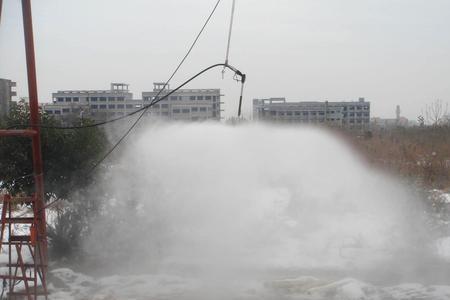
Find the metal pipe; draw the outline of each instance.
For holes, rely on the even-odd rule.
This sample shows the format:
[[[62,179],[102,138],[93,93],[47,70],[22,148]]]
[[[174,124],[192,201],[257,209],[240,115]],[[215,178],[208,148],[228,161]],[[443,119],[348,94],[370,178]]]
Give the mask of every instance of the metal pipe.
[[[47,241],[46,222],[44,204],[44,191],[43,168],[40,135],[40,128],[35,124],[40,124],[36,74],[35,56],[34,45],[32,22],[31,5],[30,0],[22,0],[22,6],[24,33],[26,55],[27,73],[29,98],[30,112],[30,122],[32,125],[32,129],[38,133],[32,136],[33,167],[34,171],[36,194],[36,210],[38,214],[38,247],[36,247],[41,253],[43,259],[40,263],[43,267],[44,274],[46,272],[47,258]],[[38,254],[35,254],[35,258],[42,257]]]
[[[34,130],[30,129],[18,130],[6,130],[0,129],[0,136],[4,137],[17,136],[28,137],[32,137],[38,134],[38,132]]]
[[[0,0],[0,24],[1,24],[2,10],[3,4],[3,0]]]

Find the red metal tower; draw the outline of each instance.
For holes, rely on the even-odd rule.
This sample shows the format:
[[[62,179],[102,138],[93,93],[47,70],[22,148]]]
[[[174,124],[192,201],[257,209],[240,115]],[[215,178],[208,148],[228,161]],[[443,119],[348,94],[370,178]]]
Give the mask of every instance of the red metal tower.
[[[33,158],[33,167],[35,187],[35,193],[32,197],[15,198],[7,195],[3,196],[2,225],[2,247],[5,243],[9,252],[8,273],[0,276],[9,283],[9,298],[24,297],[29,300],[36,299],[40,296],[47,298],[46,278],[48,257],[47,252],[47,238],[44,195],[43,167],[39,123],[40,125],[34,46],[31,7],[30,0],[22,0],[22,8],[26,57],[30,113],[30,128],[22,130],[0,130],[0,137],[15,136],[31,138],[31,142]],[[31,217],[14,216],[12,209],[15,203],[25,203],[32,207]],[[27,235],[14,235],[11,229],[13,224],[29,224]],[[16,284],[23,280],[24,290],[20,291],[15,290]],[[3,241],[3,232],[8,225],[9,234],[6,241]],[[30,262],[25,261],[23,254],[25,250],[29,251]],[[1,21],[2,0],[0,0],[0,19]]]

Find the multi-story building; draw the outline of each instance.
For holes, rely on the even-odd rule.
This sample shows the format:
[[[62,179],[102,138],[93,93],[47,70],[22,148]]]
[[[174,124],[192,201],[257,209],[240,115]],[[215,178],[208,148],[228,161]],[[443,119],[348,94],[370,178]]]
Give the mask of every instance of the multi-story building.
[[[124,115],[125,114],[134,111],[142,106],[142,101],[137,100],[133,100],[133,95],[128,89],[129,84],[121,83],[111,83],[111,88],[108,90],[63,90],[52,94],[53,103],[42,105],[43,110],[48,114],[70,121],[71,119],[87,117],[96,120],[104,120]]]
[[[123,83],[111,83],[111,90],[69,90],[59,91],[52,94],[53,103],[41,105],[43,109],[46,113],[62,119],[67,122],[80,118],[87,117],[99,121],[106,120],[119,117],[142,108],[145,105],[149,105],[159,93],[158,99],[172,91],[168,86],[163,91],[164,83],[154,83],[154,88],[152,92],[142,92],[143,100],[134,100],[132,93],[128,89],[128,85]],[[153,105],[148,109],[147,114],[152,116],[177,120],[220,120],[220,89],[180,89],[167,98]]]
[[[321,102],[317,101],[297,102],[287,102],[285,98],[272,98],[268,99],[253,99],[253,119],[266,121],[281,122],[324,124],[354,129],[369,129],[370,123],[370,103],[361,98],[357,101],[341,102],[331,102],[327,101]]]
[[[150,114],[157,116],[161,116],[176,120],[221,120],[221,112],[220,89],[179,89],[167,98],[154,105],[149,111]],[[150,92],[143,92],[142,94],[143,104],[146,105],[153,101],[158,94],[160,98],[172,91],[169,86],[164,87],[164,83],[154,83],[154,89]]]
[[[9,114],[12,98],[14,96],[16,96],[16,91],[13,90],[13,87],[16,87],[16,83],[10,80],[6,79],[1,79],[0,77],[0,117],[3,117]]]

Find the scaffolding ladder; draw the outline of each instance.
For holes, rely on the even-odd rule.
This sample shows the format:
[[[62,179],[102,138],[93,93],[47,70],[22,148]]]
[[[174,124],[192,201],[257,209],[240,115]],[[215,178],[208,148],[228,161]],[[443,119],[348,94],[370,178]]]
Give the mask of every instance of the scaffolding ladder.
[[[8,259],[6,263],[0,263],[0,269],[6,273],[0,275],[0,280],[2,280],[3,292],[7,291],[7,295],[8,299],[21,299],[34,300],[39,298],[40,296],[46,299],[48,295],[46,283],[46,259],[43,253],[43,244],[47,241],[39,236],[37,228],[39,212],[36,209],[36,197],[12,197],[9,195],[2,195],[0,198],[2,201],[1,226],[0,238],[1,240],[1,251],[6,246],[8,255]],[[31,206],[31,211],[26,213],[16,211],[16,206]]]

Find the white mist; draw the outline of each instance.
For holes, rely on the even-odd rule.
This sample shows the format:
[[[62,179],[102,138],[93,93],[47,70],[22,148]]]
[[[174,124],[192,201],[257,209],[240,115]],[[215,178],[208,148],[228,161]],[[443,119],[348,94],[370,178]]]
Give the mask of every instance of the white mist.
[[[394,260],[398,253],[404,255],[419,234],[414,206],[414,200],[398,182],[381,173],[369,170],[349,147],[330,134],[317,129],[298,127],[275,127],[259,125],[229,126],[209,123],[197,124],[160,123],[149,127],[129,142],[120,161],[108,176],[105,183],[113,196],[105,211],[105,218],[100,219],[86,248],[94,255],[114,261],[153,271],[184,268],[193,274],[218,276],[247,270],[296,269],[367,269]]]

